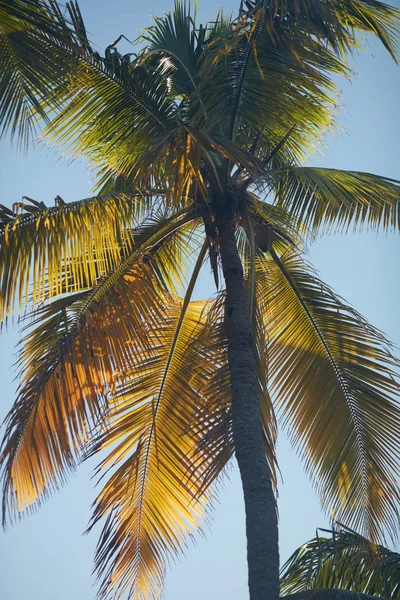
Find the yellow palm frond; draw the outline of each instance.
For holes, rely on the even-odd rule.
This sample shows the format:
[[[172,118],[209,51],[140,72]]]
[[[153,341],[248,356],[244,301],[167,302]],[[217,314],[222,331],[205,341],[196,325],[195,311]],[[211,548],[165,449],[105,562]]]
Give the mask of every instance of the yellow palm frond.
[[[395,479],[399,466],[398,441],[398,424],[400,417],[400,408],[398,398],[398,362],[392,355],[383,334],[375,329],[330,290],[295,251],[288,251],[280,257],[271,249],[272,259],[260,258],[257,268],[257,292],[262,308],[269,339],[268,355],[269,359],[270,388],[286,427],[290,427],[290,439],[305,461],[306,469],[320,493],[323,507],[330,510],[333,517],[368,534],[376,541],[385,530],[395,535],[398,522],[399,489]]]
[[[56,207],[48,207],[43,204],[27,198],[25,202],[14,205],[13,211],[0,205],[0,321],[13,311],[17,301],[20,307],[31,300],[34,305],[65,292],[73,292],[93,285],[99,276],[108,272],[132,246],[133,240],[131,230],[145,203],[144,196],[119,193],[91,198],[66,204],[59,198]]]
[[[38,309],[23,341],[19,362],[22,378],[17,400],[7,417],[5,435],[1,451],[2,473],[4,490],[3,503],[3,519],[9,507],[11,516],[47,496],[66,476],[83,446],[89,441],[92,431],[104,418],[109,398],[115,393],[116,381],[127,368],[132,355],[139,355],[143,347],[148,348],[146,326],[162,313],[165,293],[175,272],[178,277],[190,233],[185,231],[185,221],[172,220],[145,225],[137,236],[132,250],[120,264],[97,282],[95,287],[75,295],[68,295]],[[160,246],[161,242],[181,253],[167,253],[167,249]],[[169,279],[165,280],[159,261],[169,273]],[[174,232],[181,239],[181,248],[171,236]]]
[[[46,300],[64,293],[73,293],[90,287],[127,257],[135,244],[134,237],[141,230],[136,228],[139,218],[147,217],[149,227],[153,214],[156,218],[156,228],[160,223],[157,218],[164,204],[147,192],[128,193],[118,192],[66,204],[57,197],[57,206],[52,208],[30,199],[26,203],[14,205],[13,210],[0,205],[0,321],[4,320],[9,314],[28,305],[35,306]],[[153,203],[153,211],[146,211],[150,197]]]
[[[99,472],[112,470],[111,475],[97,498],[91,527],[105,516],[106,521],[96,553],[96,569],[102,581],[100,592],[101,597],[121,596],[125,594],[130,598],[157,597],[163,581],[166,560],[174,557],[184,548],[186,538],[198,528],[198,521],[204,516],[206,496],[198,494],[203,477],[194,480],[190,473],[207,470],[207,461],[199,450],[200,435],[192,423],[199,402],[198,377],[205,379],[203,375],[192,371],[192,364],[188,357],[188,349],[203,327],[205,303],[189,301],[207,249],[206,242],[201,251],[184,299],[172,298],[163,306],[164,314],[154,325],[148,324],[149,348],[131,361],[112,403],[106,425],[92,448],[92,452],[112,448],[99,467]]]

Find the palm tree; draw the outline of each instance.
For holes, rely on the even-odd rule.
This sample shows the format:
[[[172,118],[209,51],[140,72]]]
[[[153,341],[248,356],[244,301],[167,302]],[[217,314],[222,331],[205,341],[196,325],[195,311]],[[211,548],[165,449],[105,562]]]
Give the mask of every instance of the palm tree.
[[[316,537],[297,549],[282,568],[281,589],[285,596],[308,590],[314,590],[322,588],[342,589],[377,596],[384,600],[393,600],[399,597],[400,589],[400,554],[380,545],[375,544],[347,527],[338,524],[331,530],[318,529]],[[323,535],[329,533],[330,538]],[[319,536],[320,531],[324,537]]]
[[[299,166],[305,156],[331,125],[336,89],[331,76],[350,74],[343,57],[356,43],[354,30],[371,31],[397,56],[396,10],[378,2],[292,4],[245,3],[235,21],[221,13],[212,24],[196,26],[186,4],[177,2],[174,12],[158,19],[142,36],[139,54],[120,55],[117,40],[100,56],[89,43],[77,4],[68,3],[66,17],[54,1],[14,0],[1,3],[0,116],[4,131],[26,146],[34,129],[45,123],[47,137],[88,160],[97,175],[96,196],[67,204],[58,196],[54,208],[29,198],[1,211],[0,282],[1,318],[30,307],[19,357],[21,381],[17,399],[7,418],[1,456],[3,483],[3,521],[38,505],[62,483],[80,460],[101,452],[100,474],[109,476],[95,503],[92,525],[106,519],[95,556],[101,596],[155,597],[162,583],[166,562],[177,554],[197,527],[211,500],[213,485],[235,453],[242,479],[246,513],[250,599],[279,597],[279,564],[276,504],[276,410],[282,415],[328,510],[377,539],[385,527],[396,528],[399,491],[394,477],[399,453],[396,363],[386,338],[324,284],[306,261],[302,249],[309,238],[331,228],[342,231],[365,224],[378,231],[399,228],[399,183],[371,174]],[[191,299],[203,265],[210,265],[219,293],[206,303]],[[226,289],[218,289],[221,269]]]

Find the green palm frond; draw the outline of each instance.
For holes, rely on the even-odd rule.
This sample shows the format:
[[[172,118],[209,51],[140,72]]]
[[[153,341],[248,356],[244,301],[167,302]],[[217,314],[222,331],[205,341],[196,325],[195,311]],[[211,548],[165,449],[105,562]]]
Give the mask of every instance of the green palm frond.
[[[400,416],[398,396],[398,361],[391,355],[389,343],[379,331],[375,329],[324,284],[301,256],[291,249],[279,257],[271,248],[272,260],[259,258],[257,282],[257,294],[264,313],[268,335],[269,379],[271,392],[277,403],[284,425],[289,428],[291,442],[303,458],[307,471],[320,493],[323,507],[347,525],[356,527],[377,540],[385,531],[397,535],[399,490],[395,478],[399,465],[398,437],[397,426]]]
[[[328,50],[316,50],[314,41],[301,40],[294,50],[286,44],[276,44],[266,35],[261,22],[257,22],[249,29],[241,27],[229,37],[225,35],[213,41],[207,58],[204,62],[201,89],[202,97],[206,106],[209,127],[242,146],[250,148],[254,139],[258,137],[257,154],[262,159],[277,145],[291,127],[296,126],[286,145],[286,155],[301,159],[332,123],[332,112],[335,102],[334,98],[337,91],[330,74],[335,73],[347,74],[347,68]]]
[[[199,73],[210,41],[209,37],[212,30],[209,26],[200,25],[198,29],[190,12],[190,4],[183,2],[176,2],[173,11],[159,18],[155,17],[153,25],[145,30],[140,39],[145,42],[146,46],[143,51],[143,60],[150,65],[159,65],[168,76],[168,83],[170,87],[170,94],[181,100],[185,104],[181,108],[191,120],[195,119],[198,109],[202,113],[200,123],[207,119],[207,115],[199,86]]]
[[[337,0],[329,2],[306,0],[245,0],[244,5],[247,10],[247,16],[252,20],[263,17],[266,23],[268,33],[276,42],[289,34],[296,28],[300,31],[303,36],[314,36],[322,46],[326,44],[341,56],[345,55],[354,48],[360,48],[359,33],[369,33],[377,36],[388,51],[396,61],[399,57],[399,31],[400,13],[398,9],[376,0],[348,0],[344,2]]]
[[[58,7],[39,1],[12,0],[0,3],[0,69],[1,73],[0,94],[0,122],[3,134],[10,132],[12,138],[16,135],[20,135],[20,141],[26,145],[39,119],[46,119],[46,110],[49,106],[49,99],[54,97],[54,89],[63,77],[66,56],[63,50],[63,43],[69,44],[73,42],[73,31],[64,30],[59,20]],[[56,49],[59,54],[59,64],[55,64]]]
[[[378,596],[383,600],[395,600],[400,594],[400,554],[380,545],[374,544],[369,540],[352,530],[338,524],[333,530],[317,529],[317,537],[305,544],[295,551],[282,568],[281,583],[281,593],[290,594],[309,589],[330,588],[345,589]],[[330,538],[323,535],[330,534]]]
[[[18,363],[22,376],[18,397],[6,420],[5,434],[1,450],[3,489],[3,520],[9,508],[10,517],[46,497],[66,476],[83,446],[90,440],[92,430],[104,419],[108,401],[114,395],[117,381],[129,366],[131,358],[140,356],[143,347],[148,349],[146,327],[157,317],[162,320],[165,295],[174,273],[179,279],[184,257],[190,250],[190,240],[184,226],[188,219],[175,220],[170,218],[164,222],[145,224],[137,234],[133,248],[126,258],[90,289],[75,295],[68,295],[37,310],[24,338]]]
[[[365,225],[369,228],[398,231],[400,227],[400,182],[372,174],[323,168],[305,167],[290,167],[275,173],[276,203],[316,233],[326,231],[346,231],[351,228],[358,229]]]
[[[177,108],[169,97],[166,76],[159,70],[147,68],[140,60],[122,56],[115,49],[112,55],[115,59],[105,60],[93,54],[88,55],[84,60],[80,60],[71,77],[68,90],[63,101],[63,107],[52,121],[47,130],[48,139],[64,146],[67,150],[75,155],[82,156],[97,168],[109,168],[117,175],[131,176],[137,162],[155,140],[167,134],[179,124],[174,117]]]
[[[0,118],[1,134],[11,133],[11,138],[17,137],[18,143],[26,148],[41,121],[48,124],[51,113],[62,106],[62,97],[67,91],[71,74],[81,59],[92,52],[78,6],[75,2],[70,2],[67,6],[66,14],[53,0],[1,0],[0,5]]]
[[[103,58],[93,50],[88,40],[78,5],[74,2],[68,3],[65,15],[55,2],[40,0],[14,0],[1,4],[1,84],[3,91],[0,112],[3,131],[18,135],[21,141],[27,141],[39,119],[44,119],[48,124],[48,136],[84,155],[98,166],[104,164],[104,149],[107,145],[107,164],[124,172],[124,157],[141,155],[152,139],[169,130],[175,107],[168,98],[165,76],[156,70],[149,70],[130,56],[121,56],[114,44],[108,47]]]

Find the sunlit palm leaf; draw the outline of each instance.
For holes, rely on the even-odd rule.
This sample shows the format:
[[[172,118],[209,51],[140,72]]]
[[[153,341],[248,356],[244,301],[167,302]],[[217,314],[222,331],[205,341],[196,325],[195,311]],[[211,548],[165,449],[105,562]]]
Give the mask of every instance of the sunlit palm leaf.
[[[146,328],[163,310],[163,297],[174,274],[178,277],[184,256],[190,249],[187,234],[180,237],[181,249],[170,235],[180,236],[179,229],[186,221],[168,221],[145,225],[136,237],[135,244],[130,254],[90,290],[57,300],[39,309],[23,341],[19,362],[22,378],[17,401],[7,417],[5,435],[1,451],[1,462],[3,466],[3,520],[8,508],[11,516],[43,498],[59,484],[74,465],[75,459],[81,449],[90,439],[92,429],[103,419],[108,400],[114,394],[116,381],[127,369],[133,356],[139,356],[143,348],[149,349]],[[168,272],[167,282],[163,276],[164,271]],[[174,250],[168,254],[168,246]]]
[[[226,329],[224,325],[224,294],[218,294],[215,300],[211,301],[204,316],[204,325],[197,338],[193,339],[188,349],[188,355],[190,362],[193,366],[193,386],[199,391],[199,395],[193,420],[193,427],[199,437],[198,446],[196,452],[207,459],[207,470],[198,469],[195,464],[189,476],[198,486],[201,495],[217,478],[225,468],[234,451],[231,422],[231,391],[227,353]]]
[[[165,76],[155,70],[150,71],[138,61],[132,63],[129,58],[122,57],[115,52],[115,61],[106,61],[92,55],[81,61],[75,69],[70,82],[70,90],[64,101],[65,108],[52,121],[48,131],[49,138],[65,146],[76,154],[83,156],[97,167],[108,167],[118,174],[131,175],[138,158],[147,151],[154,140],[167,133],[178,124],[173,118],[175,108],[173,102],[169,99]]]
[[[86,199],[66,204],[59,198],[56,207],[48,207],[41,203],[28,199],[22,204],[15,205],[13,210],[0,206],[0,321],[15,309],[16,300],[20,306],[31,301],[35,304],[65,292],[72,292],[92,286],[99,276],[110,271],[133,246],[133,227],[149,202],[148,196],[141,194],[118,193]]]
[[[188,349],[201,330],[205,306],[203,302],[190,302],[190,297],[207,250],[206,242],[200,253],[184,300],[172,299],[164,308],[164,315],[154,326],[147,327],[150,341],[149,350],[130,363],[110,411],[107,427],[94,446],[93,452],[111,447],[111,451],[100,466],[100,471],[112,469],[112,473],[96,501],[92,525],[102,518],[107,518],[96,552],[96,569],[102,581],[100,597],[126,596],[130,598],[157,598],[162,584],[166,562],[184,549],[186,537],[198,528],[198,521],[204,514],[205,496],[199,497],[198,491],[202,483],[202,476],[195,480],[189,476],[194,471],[205,471],[208,463],[203,454],[198,452],[199,434],[193,426],[193,418],[199,401],[199,391],[193,382],[206,376],[191,371],[192,365],[188,357]]]
[[[322,535],[311,540],[295,551],[282,568],[281,585],[281,591],[288,594],[309,589],[328,588],[346,589],[378,596],[384,600],[395,600],[400,594],[400,555],[386,547],[374,544],[367,539],[344,526],[339,525],[331,531],[320,529]],[[327,533],[331,534],[329,538],[323,536]]]
[[[276,200],[278,204],[316,233],[326,231],[346,231],[351,228],[360,228],[364,225],[371,229],[399,231],[400,227],[400,182],[386,178],[365,173],[323,168],[303,167],[292,167],[275,173],[276,181]]]
[[[84,24],[77,3],[68,3],[65,16],[55,2],[14,0],[1,5],[1,28],[2,59],[1,66],[3,94],[0,109],[0,115],[4,130],[18,135],[21,141],[27,141],[38,119],[56,115],[48,134],[60,142],[72,145],[76,151],[83,153],[97,165],[104,165],[104,149],[107,145],[107,164],[115,168],[118,153],[119,168],[123,171],[128,156],[142,153],[152,139],[169,130],[175,107],[166,94],[165,78],[160,72],[151,72],[127,56],[121,56],[115,47],[110,46],[103,57],[93,50],[87,38]]]
[[[220,39],[213,40],[208,56],[204,63],[201,93],[206,107],[209,127],[244,147],[250,147],[254,139],[258,137],[257,155],[263,158],[274,148],[292,126],[296,128],[287,143],[286,151],[290,156],[301,157],[330,125],[332,118],[331,110],[336,89],[329,76],[329,72],[346,73],[346,67],[334,56],[326,50],[315,52],[314,42],[310,40],[297,45],[297,56],[287,44],[276,44],[267,36],[261,21],[253,24],[249,29],[241,26],[233,36],[222,35]]]
[[[209,306],[204,327],[198,339],[194,340],[190,348],[190,358],[194,371],[194,375],[200,380],[194,384],[199,388],[200,396],[193,426],[199,433],[201,440],[199,450],[208,463],[206,472],[200,470],[200,479],[205,490],[221,474],[234,451],[231,416],[231,389],[228,359],[228,344],[224,313],[225,307],[225,293],[220,293]],[[261,416],[264,434],[264,446],[274,484],[277,484],[276,470],[277,466],[275,451],[277,428],[275,413],[268,390],[268,362],[266,340],[266,329],[259,308],[255,302],[253,326],[256,351],[257,375]],[[194,470],[192,477],[196,482],[199,477]],[[204,371],[208,365],[209,371],[206,377]],[[247,285],[247,292],[250,296],[249,285]]]
[[[400,416],[397,374],[399,364],[391,354],[384,336],[334,294],[317,276],[300,256],[291,250],[280,257],[272,250],[273,260],[260,259],[261,274],[257,281],[259,300],[264,308],[269,340],[269,370],[271,391],[278,404],[285,425],[290,427],[290,439],[305,461],[306,469],[321,494],[322,505],[336,518],[347,524],[355,526],[376,540],[384,531],[397,535],[399,489],[395,479],[399,466],[398,436],[397,427]]]

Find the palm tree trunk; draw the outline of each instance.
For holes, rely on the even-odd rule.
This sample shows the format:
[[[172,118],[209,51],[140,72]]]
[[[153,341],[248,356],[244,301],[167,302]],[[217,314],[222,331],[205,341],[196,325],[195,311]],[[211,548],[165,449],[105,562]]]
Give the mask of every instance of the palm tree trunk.
[[[277,508],[270,472],[263,446],[263,436],[259,403],[255,353],[249,310],[244,289],[242,264],[238,252],[235,236],[235,227],[231,216],[221,214],[218,225],[221,260],[226,287],[226,314],[228,333],[228,355],[232,393],[232,421],[235,450],[241,477],[244,497],[246,520],[247,550],[250,600],[277,600],[279,596],[279,562]]]

